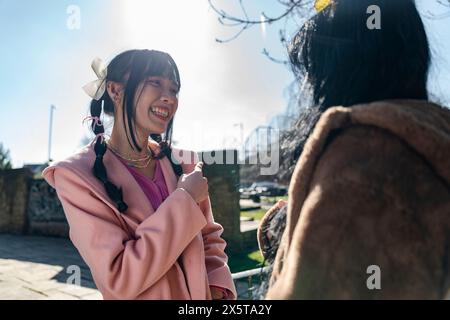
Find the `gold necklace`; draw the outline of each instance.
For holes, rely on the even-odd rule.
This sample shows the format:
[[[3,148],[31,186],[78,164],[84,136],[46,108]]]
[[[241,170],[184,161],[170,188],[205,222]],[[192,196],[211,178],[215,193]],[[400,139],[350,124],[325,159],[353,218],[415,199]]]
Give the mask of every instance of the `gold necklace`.
[[[108,146],[111,150],[111,151],[117,155],[121,158],[128,161],[133,162],[137,162],[147,160],[149,160],[147,159],[153,156],[150,154],[142,158],[136,159],[127,158],[127,157],[122,155],[120,152],[109,145]]]
[[[147,168],[150,162],[153,158],[154,157],[149,157],[146,161],[146,163],[142,165],[135,164],[133,163],[127,162],[127,165],[137,168]],[[111,149],[112,152],[119,157],[125,160],[121,155],[117,153],[113,150]]]
[[[131,163],[126,163],[130,166],[137,168],[147,168],[152,159],[154,158],[150,157],[146,163],[142,165],[139,165]]]
[[[109,142],[106,143],[109,149],[116,155],[122,159],[127,161],[134,162],[146,161],[146,163],[142,165],[140,165],[132,163],[128,163],[130,166],[138,168],[145,168],[149,165],[150,161],[154,158],[154,156],[151,149],[147,146],[147,149],[151,154],[148,155],[143,158],[137,159],[131,159],[127,157],[124,156],[114,148],[111,146]]]

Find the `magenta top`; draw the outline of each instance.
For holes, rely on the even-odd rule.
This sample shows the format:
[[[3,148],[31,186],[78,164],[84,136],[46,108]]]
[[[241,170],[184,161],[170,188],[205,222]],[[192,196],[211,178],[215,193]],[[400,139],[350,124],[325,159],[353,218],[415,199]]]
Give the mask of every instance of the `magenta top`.
[[[169,195],[167,187],[161,167],[159,160],[156,160],[155,170],[153,180],[147,177],[139,172],[134,168],[130,166],[123,160],[119,158],[119,159],[125,166],[134,177],[147,197],[155,211],[161,204]]]
[[[134,177],[142,189],[149,200],[152,206],[155,211],[160,205],[169,195],[167,187],[161,167],[159,160],[156,160],[155,170],[153,179],[151,179],[138,172],[137,170],[127,164],[124,160],[117,157],[125,166]],[[219,286],[211,285],[211,287],[215,287],[223,293],[223,299],[227,299],[229,297],[230,291],[224,288]]]

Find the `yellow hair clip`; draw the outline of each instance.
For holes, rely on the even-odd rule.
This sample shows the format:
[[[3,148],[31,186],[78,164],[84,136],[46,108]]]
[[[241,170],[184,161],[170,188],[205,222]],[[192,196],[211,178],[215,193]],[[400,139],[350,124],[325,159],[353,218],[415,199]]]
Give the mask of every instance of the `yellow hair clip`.
[[[314,6],[316,10],[318,13],[325,9],[327,7],[332,3],[332,0],[316,0]]]

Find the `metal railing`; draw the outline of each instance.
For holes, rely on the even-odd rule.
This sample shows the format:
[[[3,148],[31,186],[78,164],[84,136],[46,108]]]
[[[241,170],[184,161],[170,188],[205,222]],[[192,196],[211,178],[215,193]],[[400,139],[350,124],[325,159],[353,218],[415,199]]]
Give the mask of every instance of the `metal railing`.
[[[232,274],[232,279],[234,280],[237,292],[237,299],[244,299],[255,300],[255,292],[258,288],[264,274],[268,272],[269,267],[262,267],[235,273]],[[259,277],[259,282],[255,283],[253,278],[256,278]]]

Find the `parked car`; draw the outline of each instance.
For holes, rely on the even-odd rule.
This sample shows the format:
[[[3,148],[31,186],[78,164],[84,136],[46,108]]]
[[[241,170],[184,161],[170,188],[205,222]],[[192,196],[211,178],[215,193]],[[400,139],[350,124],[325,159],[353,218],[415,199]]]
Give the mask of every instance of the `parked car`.
[[[255,201],[255,202],[259,202],[260,196],[285,196],[287,193],[287,187],[278,184],[273,182],[254,182],[250,187],[246,188],[240,188],[239,191],[242,199],[251,199]]]
[[[255,190],[251,190],[250,187],[253,184],[251,183],[240,184],[239,189],[240,199],[250,199],[255,202],[260,202],[260,200],[259,196]]]
[[[255,190],[262,196],[283,196],[287,194],[287,187],[278,184],[273,182],[256,182],[251,185],[249,189],[254,190]]]

